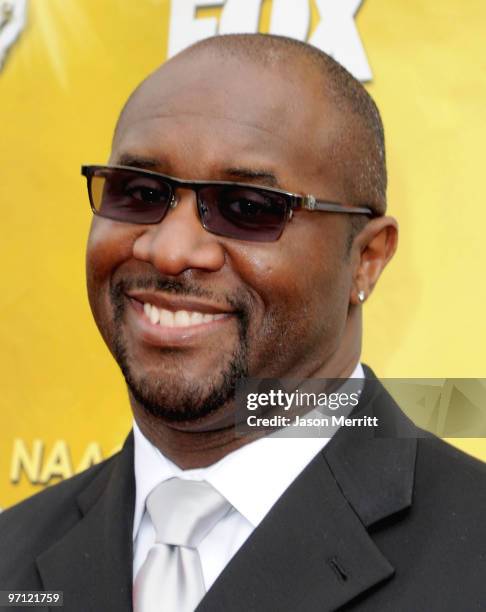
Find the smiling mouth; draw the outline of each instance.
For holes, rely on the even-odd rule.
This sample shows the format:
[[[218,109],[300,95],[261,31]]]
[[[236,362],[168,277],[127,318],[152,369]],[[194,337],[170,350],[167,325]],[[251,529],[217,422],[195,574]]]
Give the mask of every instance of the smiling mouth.
[[[199,340],[203,338],[217,330],[236,314],[234,309],[229,310],[224,306],[183,296],[169,295],[157,292],[139,291],[129,291],[125,295],[138,315],[137,319],[133,321],[138,332],[146,342],[160,346],[171,345]]]
[[[144,313],[153,325],[160,325],[161,327],[180,328],[184,328],[220,320],[228,316],[226,313],[205,313],[197,311],[179,310],[173,311],[163,308],[158,307],[145,301],[143,304]]]

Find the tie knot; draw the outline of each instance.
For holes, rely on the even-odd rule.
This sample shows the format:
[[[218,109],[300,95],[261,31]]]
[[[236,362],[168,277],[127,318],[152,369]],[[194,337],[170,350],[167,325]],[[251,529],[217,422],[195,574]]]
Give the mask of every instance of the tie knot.
[[[227,512],[231,507],[228,501],[222,496],[207,482],[184,480],[176,478],[172,478],[158,485],[147,498],[147,509],[156,531],[156,542],[171,545],[196,548],[204,537]]]

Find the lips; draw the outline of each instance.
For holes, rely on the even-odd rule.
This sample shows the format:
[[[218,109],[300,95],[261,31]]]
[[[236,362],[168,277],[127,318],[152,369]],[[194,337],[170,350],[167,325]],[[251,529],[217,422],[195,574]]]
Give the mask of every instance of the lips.
[[[152,324],[158,324],[163,327],[187,327],[215,321],[225,317],[226,315],[222,313],[216,314],[204,313],[197,311],[178,310],[174,312],[164,308],[160,308],[147,302],[144,305],[144,313],[150,320]]]
[[[130,298],[136,300],[144,305],[146,304],[174,313],[181,311],[191,312],[197,312],[203,314],[230,314],[234,311],[226,307],[201,301],[194,299],[188,299],[183,296],[170,296],[155,292],[136,291],[132,291],[125,294]]]
[[[173,346],[190,343],[196,340],[201,339],[219,329],[222,324],[231,319],[234,312],[209,303],[196,300],[189,300],[179,296],[168,296],[157,293],[139,292],[131,292],[126,295],[136,314],[134,325],[142,340],[152,345],[161,346]]]

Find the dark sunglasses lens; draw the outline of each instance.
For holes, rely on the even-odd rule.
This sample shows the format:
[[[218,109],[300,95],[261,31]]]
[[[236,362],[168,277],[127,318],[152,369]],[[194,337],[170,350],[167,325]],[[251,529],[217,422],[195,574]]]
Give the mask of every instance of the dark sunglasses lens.
[[[171,186],[159,178],[142,174],[136,171],[113,169],[100,169],[95,171],[91,179],[91,202],[98,215],[124,222],[147,224],[159,222],[168,210],[172,195]]]
[[[287,202],[284,195],[264,191],[257,188],[233,186],[220,186],[214,185],[199,189],[199,208],[204,227],[211,232],[227,237],[252,241],[275,241],[280,237],[287,218]]]

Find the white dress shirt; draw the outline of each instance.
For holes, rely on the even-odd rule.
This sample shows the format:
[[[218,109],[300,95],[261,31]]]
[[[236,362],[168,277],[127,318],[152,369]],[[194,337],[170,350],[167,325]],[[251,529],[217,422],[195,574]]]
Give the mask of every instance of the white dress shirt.
[[[205,585],[208,590],[233,556],[289,486],[326,444],[331,438],[310,438],[267,436],[249,443],[230,453],[219,461],[205,468],[182,470],[159,451],[142,433],[134,420],[134,463],[136,487],[136,496],[133,529],[134,556],[133,561],[133,578],[137,574],[155,540],[155,531],[145,507],[146,498],[158,484],[173,477],[194,480],[205,480],[230,502],[233,507],[206,536],[198,547]],[[359,363],[350,378],[364,378],[363,367]]]

